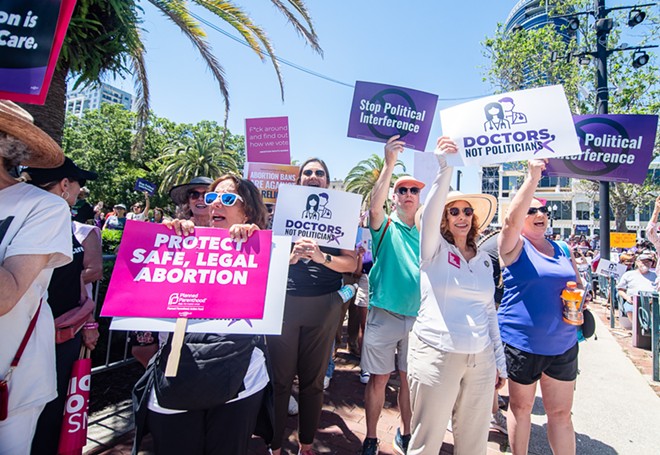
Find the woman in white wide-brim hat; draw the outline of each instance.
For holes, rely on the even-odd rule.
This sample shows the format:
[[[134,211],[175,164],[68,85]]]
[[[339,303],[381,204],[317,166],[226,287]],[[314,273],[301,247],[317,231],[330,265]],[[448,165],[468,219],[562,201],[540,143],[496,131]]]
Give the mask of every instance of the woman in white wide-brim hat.
[[[494,302],[494,286],[491,260],[488,254],[477,250],[476,242],[480,231],[490,223],[497,209],[496,199],[492,195],[449,192],[452,168],[447,165],[445,154],[457,152],[456,144],[448,137],[440,137],[435,152],[441,167],[426,199],[421,221],[420,276],[422,301],[418,317],[411,332],[408,359],[408,376],[411,392],[412,417],[411,428],[412,435],[407,454],[437,454],[443,444],[445,424],[452,418],[455,453],[486,454],[494,389],[503,386],[507,375],[503,349],[500,339]]]
[[[55,340],[53,316],[48,305],[39,303],[45,295],[53,269],[69,262],[72,256],[71,217],[68,205],[62,198],[31,185],[19,181],[10,173],[18,164],[44,168],[57,167],[65,161],[62,149],[47,135],[34,125],[31,115],[11,101],[0,100],[0,290],[0,388],[0,415],[6,410],[6,418],[0,421],[0,455],[29,453],[38,417],[46,403],[56,397]],[[14,358],[25,338],[26,344],[17,366]],[[28,329],[33,319],[35,323],[32,332]]]

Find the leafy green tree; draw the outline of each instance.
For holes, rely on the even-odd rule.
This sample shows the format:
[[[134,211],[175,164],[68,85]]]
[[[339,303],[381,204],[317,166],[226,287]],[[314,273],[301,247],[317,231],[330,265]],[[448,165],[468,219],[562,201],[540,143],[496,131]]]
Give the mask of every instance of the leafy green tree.
[[[487,38],[483,43],[484,55],[490,59],[484,78],[498,91],[509,91],[552,84],[563,84],[571,109],[578,114],[597,113],[597,95],[595,64],[593,59],[586,65],[580,65],[578,56],[588,58],[590,52],[595,50],[596,37],[592,21],[588,21],[586,16],[580,16],[581,24],[576,34],[571,34],[564,28],[559,29],[552,25],[530,30],[506,30],[503,24],[499,24],[493,37]],[[631,64],[631,52],[613,52],[608,55],[609,114],[657,114],[660,110],[660,73],[655,55],[644,67],[634,68]],[[660,189],[648,177],[643,186],[623,183],[610,184],[610,203],[615,215],[616,230],[626,231],[627,213],[636,206],[648,203]],[[646,8],[647,16],[643,26],[636,27],[634,36],[624,38],[634,40],[636,45],[644,45],[657,40],[660,35],[660,25],[651,8]],[[587,0],[548,0],[550,16],[592,10],[594,2]],[[613,18],[615,26],[608,38],[607,49],[625,47],[623,30],[627,23],[627,10],[609,12],[609,17]],[[581,181],[580,188],[595,196],[598,192],[598,182]],[[657,139],[653,156],[660,154]]]
[[[141,149],[146,133],[143,127],[149,118],[149,88],[144,56],[145,48],[141,37],[144,12],[136,0],[78,0],[73,15],[45,106],[24,105],[35,117],[35,123],[60,143],[64,124],[66,81],[69,71],[77,80],[76,84],[97,83],[105,73],[121,77],[131,74],[135,81],[138,111],[136,123],[135,149]],[[229,94],[223,68],[206,39],[206,34],[193,10],[204,11],[225,22],[235,29],[261,60],[269,60],[274,67],[283,98],[283,83],[278,62],[271,42],[262,28],[253,22],[249,15],[232,1],[218,0],[147,0],[180,29],[192,43],[206,64],[217,83],[225,105],[225,125],[229,109]],[[318,53],[322,52],[304,0],[270,0],[278,12],[284,15],[296,32]]]
[[[372,154],[369,158],[361,161],[354,167],[349,172],[345,180],[345,187],[347,191],[362,195],[362,207],[364,211],[369,205],[371,192],[384,166],[384,158],[376,154]],[[406,168],[402,161],[398,160],[394,167],[400,167],[404,173]],[[393,174],[391,185],[397,180],[401,174]],[[385,209],[389,211],[389,206]]]

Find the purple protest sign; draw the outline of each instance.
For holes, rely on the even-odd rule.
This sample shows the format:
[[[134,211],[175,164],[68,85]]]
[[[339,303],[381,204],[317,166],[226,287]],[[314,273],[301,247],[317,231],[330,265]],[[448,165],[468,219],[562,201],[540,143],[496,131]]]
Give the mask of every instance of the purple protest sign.
[[[252,162],[283,164],[291,164],[290,151],[288,117],[271,117],[269,118],[258,118],[246,119],[245,139],[246,143],[247,161]]]
[[[547,176],[564,176],[584,179],[642,184],[645,180],[652,156],[659,116],[653,115],[575,115],[573,117],[583,153],[579,155],[549,160],[546,168]]]
[[[434,115],[438,97],[432,94],[412,89],[361,81],[357,81],[351,108],[348,130],[348,136],[377,142],[385,142],[391,137],[398,134],[406,143],[406,147],[421,151],[425,150]]]

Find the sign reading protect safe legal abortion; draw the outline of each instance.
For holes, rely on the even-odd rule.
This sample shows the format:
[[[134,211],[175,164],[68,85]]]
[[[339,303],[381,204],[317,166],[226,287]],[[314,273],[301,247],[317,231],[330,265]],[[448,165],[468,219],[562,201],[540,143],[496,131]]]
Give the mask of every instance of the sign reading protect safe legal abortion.
[[[556,85],[490,96],[453,107],[440,112],[443,134],[452,137],[457,143],[459,150],[454,154],[448,154],[447,160],[450,165],[481,165],[526,160],[536,158],[551,158],[580,154],[580,149],[570,109],[562,86]]]
[[[574,116],[574,122],[580,141],[582,154],[558,159],[549,160],[545,170],[549,176],[564,176],[604,181],[624,182],[642,184],[646,178],[648,169],[652,159],[658,121],[658,115],[578,115]]]
[[[247,161],[252,162],[290,164],[290,151],[289,134],[288,117],[272,117],[268,118],[258,118],[246,119],[246,132],[245,136],[247,156]]]
[[[348,131],[348,137],[363,139],[379,142],[385,142],[394,135],[399,135],[401,140],[406,142],[406,147],[424,152],[430,131],[437,102],[437,95],[407,88],[360,81],[357,80],[351,108]]]
[[[129,220],[126,224],[118,256],[102,311],[102,316],[117,316],[163,318],[232,318],[261,319],[263,315],[271,247],[271,231],[258,231],[239,247],[230,237],[227,230],[210,228],[196,228],[194,235],[183,237],[159,224],[135,222]]]
[[[278,201],[273,222],[273,232],[278,235],[292,236],[294,241],[304,237],[314,240],[321,246],[326,246],[350,250],[354,250],[360,213],[361,197],[357,194],[323,188],[292,185],[282,185],[279,189]]]

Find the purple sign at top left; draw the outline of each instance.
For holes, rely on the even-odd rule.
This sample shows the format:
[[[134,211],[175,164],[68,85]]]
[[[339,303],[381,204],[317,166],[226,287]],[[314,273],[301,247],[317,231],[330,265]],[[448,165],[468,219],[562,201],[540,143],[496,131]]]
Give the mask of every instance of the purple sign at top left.
[[[367,82],[357,81],[351,108],[348,130],[348,137],[368,140],[385,143],[391,137],[398,134],[402,141],[406,142],[406,147],[420,151],[424,151],[426,146],[437,104],[437,95],[406,88]]]

